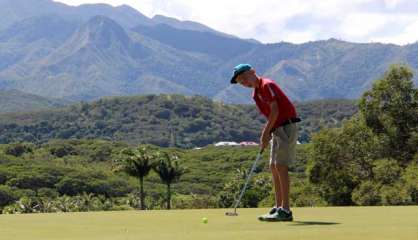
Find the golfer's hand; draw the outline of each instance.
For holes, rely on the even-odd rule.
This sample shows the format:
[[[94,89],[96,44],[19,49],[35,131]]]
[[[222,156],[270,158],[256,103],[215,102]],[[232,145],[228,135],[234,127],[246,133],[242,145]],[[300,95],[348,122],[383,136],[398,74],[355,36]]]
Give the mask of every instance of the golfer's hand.
[[[262,137],[261,135],[260,142],[261,148],[263,151],[266,147],[267,148],[268,145],[271,138],[271,135],[268,133],[263,132]]]

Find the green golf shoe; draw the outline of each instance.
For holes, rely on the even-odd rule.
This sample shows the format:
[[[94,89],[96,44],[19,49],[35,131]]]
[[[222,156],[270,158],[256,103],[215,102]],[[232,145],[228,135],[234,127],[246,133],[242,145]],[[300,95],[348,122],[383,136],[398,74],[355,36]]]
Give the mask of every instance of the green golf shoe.
[[[282,221],[293,221],[293,216],[291,211],[286,211],[280,208],[273,211],[273,209],[272,209],[269,214],[266,214],[259,217],[257,218],[261,221],[267,221],[271,222]]]
[[[278,221],[293,221],[293,215],[291,211],[289,210],[287,211],[282,208],[281,208],[279,209],[278,209],[277,213],[277,217]]]

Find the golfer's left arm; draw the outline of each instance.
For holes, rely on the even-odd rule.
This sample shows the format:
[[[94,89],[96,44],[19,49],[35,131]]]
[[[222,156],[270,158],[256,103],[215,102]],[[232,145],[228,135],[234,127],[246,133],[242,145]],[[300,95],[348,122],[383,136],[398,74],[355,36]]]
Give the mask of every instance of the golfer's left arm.
[[[266,148],[270,140],[271,136],[271,132],[275,124],[279,114],[279,110],[278,108],[277,101],[272,101],[270,104],[270,110],[271,110],[269,115],[268,120],[262,132],[261,140],[260,142],[262,145],[262,149]]]

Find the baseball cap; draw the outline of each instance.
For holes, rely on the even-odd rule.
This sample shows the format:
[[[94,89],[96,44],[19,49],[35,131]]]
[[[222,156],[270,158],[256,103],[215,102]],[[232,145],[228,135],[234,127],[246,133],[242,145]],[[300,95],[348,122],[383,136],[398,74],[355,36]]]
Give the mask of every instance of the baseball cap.
[[[253,68],[252,67],[250,64],[238,64],[240,65],[235,66],[233,72],[233,76],[230,81],[231,84],[236,84],[237,82],[236,80],[237,76]]]

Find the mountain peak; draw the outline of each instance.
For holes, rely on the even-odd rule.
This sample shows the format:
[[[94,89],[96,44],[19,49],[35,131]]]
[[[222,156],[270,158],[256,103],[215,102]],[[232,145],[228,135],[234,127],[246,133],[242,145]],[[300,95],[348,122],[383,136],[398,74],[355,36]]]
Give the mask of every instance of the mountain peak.
[[[92,18],[84,25],[80,29],[78,34],[84,38],[82,39],[89,42],[87,43],[93,44],[100,48],[107,48],[114,44],[120,44],[124,46],[128,45],[130,41],[129,37],[123,28],[117,23],[111,19],[104,16],[99,15]]]

